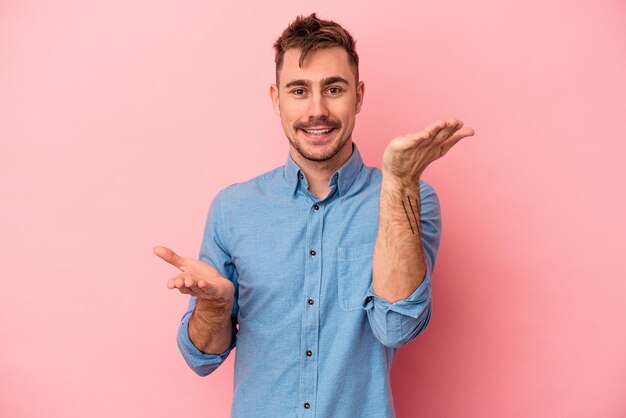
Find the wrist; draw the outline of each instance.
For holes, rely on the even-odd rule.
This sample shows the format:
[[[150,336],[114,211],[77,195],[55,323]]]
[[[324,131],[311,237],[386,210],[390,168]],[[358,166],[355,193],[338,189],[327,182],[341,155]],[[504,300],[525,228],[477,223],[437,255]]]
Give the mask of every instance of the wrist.
[[[382,180],[381,187],[384,187],[385,189],[389,189],[400,192],[401,191],[411,191],[417,189],[419,190],[419,176],[415,177],[402,177],[394,175],[389,172],[383,171],[382,174]]]
[[[206,321],[212,321],[230,318],[234,303],[232,300],[228,301],[219,302],[212,300],[198,298],[195,305],[194,313],[197,313],[198,319]]]

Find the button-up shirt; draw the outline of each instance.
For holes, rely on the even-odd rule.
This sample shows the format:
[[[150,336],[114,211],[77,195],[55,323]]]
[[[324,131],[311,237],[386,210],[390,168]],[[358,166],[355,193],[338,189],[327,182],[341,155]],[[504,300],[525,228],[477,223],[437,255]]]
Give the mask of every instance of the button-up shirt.
[[[390,380],[390,370],[398,349],[422,332],[429,322],[431,311],[431,277],[440,240],[441,222],[438,198],[432,187],[420,179],[421,219],[420,230],[427,270],[422,284],[406,299],[392,303],[374,294],[372,286],[372,260],[378,227],[379,199],[382,174],[378,168],[365,166],[355,144],[351,157],[329,180],[330,192],[322,201],[309,191],[306,177],[290,156],[285,165],[248,181],[227,187],[216,195],[209,210],[199,258],[210,264],[235,285],[235,301],[232,313],[232,345],[222,354],[204,354],[195,347],[188,337],[188,322],[196,301],[193,296],[179,326],[178,345],[188,365],[199,375],[208,375],[221,365],[235,346],[233,417],[250,418],[326,417],[330,418],[395,417]]]

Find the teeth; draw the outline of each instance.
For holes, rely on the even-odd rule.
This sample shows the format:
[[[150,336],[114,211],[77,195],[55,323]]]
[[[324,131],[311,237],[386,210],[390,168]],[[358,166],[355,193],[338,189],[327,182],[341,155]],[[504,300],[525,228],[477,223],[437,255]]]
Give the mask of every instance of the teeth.
[[[308,133],[316,135],[321,135],[329,132],[333,129],[328,128],[330,129],[307,130],[304,130]]]

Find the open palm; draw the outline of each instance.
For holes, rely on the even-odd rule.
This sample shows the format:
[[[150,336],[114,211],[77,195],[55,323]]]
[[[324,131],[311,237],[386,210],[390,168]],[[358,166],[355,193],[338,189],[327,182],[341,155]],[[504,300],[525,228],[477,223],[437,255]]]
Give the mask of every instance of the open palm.
[[[234,284],[229,280],[220,275],[218,271],[209,264],[199,260],[180,256],[170,249],[162,246],[156,246],[153,250],[154,254],[180,270],[180,273],[170,279],[167,283],[168,288],[173,289],[178,289],[181,293],[188,294],[207,301],[222,305],[227,304],[232,304],[234,300]]]
[[[447,120],[439,120],[432,123],[425,129],[417,133],[404,135],[393,139],[388,145],[383,155],[383,173],[387,173],[397,179],[411,182],[420,177],[422,173],[429,164],[446,154],[457,142],[466,137],[474,135],[474,129],[467,127],[463,127],[463,122],[455,118]]]

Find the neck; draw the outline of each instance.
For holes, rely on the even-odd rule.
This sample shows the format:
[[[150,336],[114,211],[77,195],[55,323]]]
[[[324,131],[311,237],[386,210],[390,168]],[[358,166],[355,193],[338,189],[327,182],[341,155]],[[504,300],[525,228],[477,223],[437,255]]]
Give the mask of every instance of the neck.
[[[330,188],[328,184],[332,175],[342,166],[347,162],[352,154],[352,142],[350,139],[343,148],[332,158],[326,161],[312,161],[302,157],[293,147],[290,147],[290,153],[292,158],[304,173],[307,179],[309,191],[315,195],[318,199],[323,200],[330,192]]]

